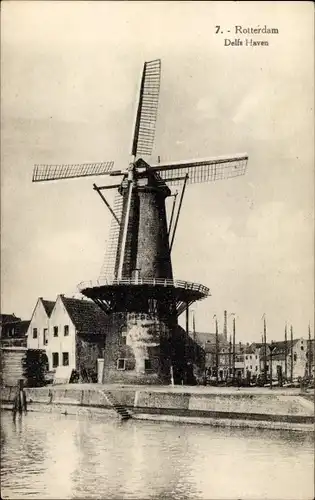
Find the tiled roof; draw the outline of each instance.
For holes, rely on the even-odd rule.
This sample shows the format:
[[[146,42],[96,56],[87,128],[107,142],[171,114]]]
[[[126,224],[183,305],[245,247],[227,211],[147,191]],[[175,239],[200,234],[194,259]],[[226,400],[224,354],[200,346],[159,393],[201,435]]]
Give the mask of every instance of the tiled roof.
[[[50,317],[55,304],[55,302],[53,301],[46,300],[41,298],[41,301],[47,314],[49,318]]]
[[[216,338],[215,340],[216,335],[215,333],[205,332],[200,332],[196,331],[195,333],[190,332],[190,335],[193,339],[195,334],[196,342],[203,346],[207,344],[205,343],[211,344],[215,344],[216,340]],[[219,341],[220,343],[224,343],[228,345],[228,341],[226,341],[223,335],[224,334],[219,333]]]
[[[287,340],[287,344],[285,341],[273,342],[273,344],[272,344],[274,348],[273,351],[273,355],[276,355],[281,353],[285,353],[286,350],[288,354],[289,350],[290,351],[292,345],[292,341],[291,340]],[[294,339],[293,342],[293,346],[297,343],[299,339]]]
[[[19,322],[21,321],[21,318],[17,317],[13,314],[1,314],[0,317],[0,321],[1,325],[4,325]]]
[[[30,320],[23,320],[18,323],[17,324],[15,328],[16,332],[15,336],[21,338],[19,337],[23,337],[26,335],[30,322]]]
[[[108,316],[93,302],[81,299],[69,298],[61,296],[61,299],[78,333],[89,334],[104,334],[108,326],[109,320]]]

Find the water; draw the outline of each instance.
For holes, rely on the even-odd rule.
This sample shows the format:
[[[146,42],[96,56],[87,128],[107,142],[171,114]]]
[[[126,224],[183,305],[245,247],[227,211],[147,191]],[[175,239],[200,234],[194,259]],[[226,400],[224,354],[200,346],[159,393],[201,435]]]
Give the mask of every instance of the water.
[[[238,499],[312,499],[314,495],[313,488],[313,444],[311,435],[295,432],[229,429],[161,422],[131,421],[122,422],[105,416],[94,418],[35,413],[30,413],[14,424],[10,412],[4,412],[2,416],[1,435],[2,498],[60,499],[77,498],[132,499]]]

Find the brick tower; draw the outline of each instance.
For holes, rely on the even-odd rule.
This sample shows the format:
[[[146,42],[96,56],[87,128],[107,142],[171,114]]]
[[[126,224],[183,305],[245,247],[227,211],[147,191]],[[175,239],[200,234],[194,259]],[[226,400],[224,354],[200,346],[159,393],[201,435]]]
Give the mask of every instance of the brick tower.
[[[178,338],[178,327],[177,318],[180,311],[191,303],[206,296],[208,292],[207,287],[173,279],[165,203],[165,199],[172,194],[170,189],[157,173],[140,158],[125,176],[118,190],[119,194],[122,198],[122,213],[116,255],[114,261],[114,276],[110,279],[99,280],[99,284],[82,284],[80,288],[82,293],[93,300],[108,313],[111,319],[106,338],[103,382],[123,383],[169,384],[173,375],[175,382],[185,381],[186,368],[183,350]]]

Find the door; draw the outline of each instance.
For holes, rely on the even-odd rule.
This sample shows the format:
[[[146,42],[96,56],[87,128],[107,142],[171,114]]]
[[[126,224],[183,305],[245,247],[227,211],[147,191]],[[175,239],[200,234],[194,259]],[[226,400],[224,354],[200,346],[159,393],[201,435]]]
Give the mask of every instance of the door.
[[[97,379],[98,383],[102,383],[103,376],[104,360],[103,358],[98,358],[97,361]]]

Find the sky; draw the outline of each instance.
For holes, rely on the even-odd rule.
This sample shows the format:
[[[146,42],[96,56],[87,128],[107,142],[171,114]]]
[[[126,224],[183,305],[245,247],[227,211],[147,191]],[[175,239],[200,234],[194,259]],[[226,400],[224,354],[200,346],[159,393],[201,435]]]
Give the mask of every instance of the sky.
[[[249,160],[246,175],[235,179],[187,186],[172,253],[173,270],[176,278],[204,284],[210,288],[211,297],[193,306],[197,331],[213,331],[215,314],[222,330],[223,311],[228,310],[230,333],[233,312],[236,318],[238,340],[260,341],[263,327],[262,316],[266,316],[268,340],[283,339],[285,322],[293,325],[295,336],[307,336],[309,321],[313,332],[314,299],[314,23],[312,2],[56,2],[3,1],[1,7],[1,311],[29,319],[39,296],[53,301],[59,293],[79,297],[77,283],[98,277],[103,261],[111,216],[91,185],[102,177],[32,184],[33,165],[37,163],[78,163],[114,160],[117,169],[128,166],[138,86],[144,61],[162,58],[160,101],[154,150],[151,160],[172,161],[234,154],[248,152]],[[235,35],[235,24],[246,28],[266,25],[279,31],[276,35],[247,35],[251,39],[269,41],[268,47],[224,46],[225,38],[244,40],[246,35]],[[216,25],[224,32],[216,34]]]

